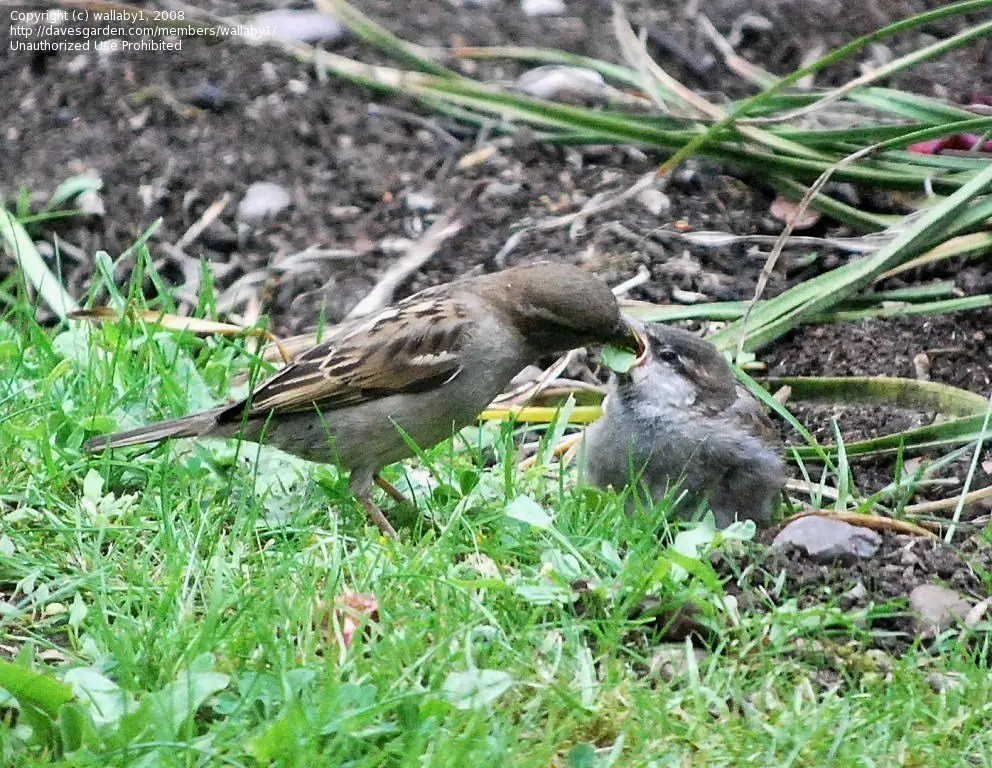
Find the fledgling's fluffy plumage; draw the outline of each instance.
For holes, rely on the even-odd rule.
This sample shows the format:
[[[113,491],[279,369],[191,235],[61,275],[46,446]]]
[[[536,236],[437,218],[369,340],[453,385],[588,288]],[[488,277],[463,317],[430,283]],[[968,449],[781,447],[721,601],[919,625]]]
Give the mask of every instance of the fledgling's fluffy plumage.
[[[184,437],[234,437],[267,444],[316,462],[336,462],[351,471],[351,487],[371,517],[386,533],[395,534],[370,497],[371,485],[380,468],[412,454],[397,425],[421,448],[431,447],[471,422],[524,366],[545,355],[588,344],[609,343],[629,346],[638,342],[606,284],[576,266],[544,263],[461,280],[428,289],[377,313],[341,324],[321,343],[300,354],[292,363],[259,386],[247,400],[192,415],[90,440],[83,448],[94,451]]]
[[[770,520],[775,497],[785,481],[785,469],[774,429],[758,402],[735,379],[724,357],[713,345],[687,331],[651,323],[644,328],[648,349],[644,360],[625,374],[615,374],[610,384],[603,416],[588,428],[585,439],[585,475],[595,486],[623,488],[635,478],[653,501],[660,500],[676,482],[685,493],[679,508],[692,512],[704,498],[708,500],[718,527],[725,527],[735,520],[751,519],[760,524]]]

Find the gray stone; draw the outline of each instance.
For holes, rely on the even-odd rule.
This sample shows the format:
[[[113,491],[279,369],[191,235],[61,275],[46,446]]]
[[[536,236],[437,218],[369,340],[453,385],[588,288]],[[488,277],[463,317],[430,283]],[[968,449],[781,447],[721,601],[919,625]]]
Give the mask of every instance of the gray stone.
[[[981,601],[972,607],[965,618],[965,624],[968,628],[973,629],[977,627],[984,619],[989,607],[990,602],[989,598]]]
[[[950,675],[938,672],[934,672],[927,675],[926,680],[928,684],[935,694],[939,694],[947,692],[961,687],[962,683],[958,676]]]
[[[96,189],[87,189],[78,195],[75,199],[74,206],[85,214],[91,216],[100,218],[104,217],[106,211],[102,196]]]
[[[223,111],[237,102],[227,91],[208,80],[204,80],[186,91],[183,95],[184,101],[198,108],[210,111]]]
[[[521,0],[521,7],[525,15],[530,17],[551,16],[563,15],[566,11],[564,0]]]
[[[869,594],[864,584],[859,580],[854,586],[843,595],[853,601],[858,601],[864,599]]]
[[[89,65],[89,61],[90,57],[88,53],[83,53],[70,60],[66,65],[66,70],[69,74],[76,75],[81,75],[85,72]]]
[[[516,88],[525,94],[543,99],[574,102],[597,101],[604,98],[606,84],[602,75],[593,70],[579,67],[559,65],[546,65],[529,70],[521,75],[516,82]]]
[[[404,197],[406,206],[412,213],[427,213],[434,209],[437,205],[437,197],[425,191],[408,191]]]
[[[338,221],[346,221],[355,219],[363,213],[363,209],[359,206],[345,205],[340,206],[334,206],[330,208],[328,212],[331,218]]]
[[[522,187],[522,183],[506,183],[496,180],[488,183],[480,196],[480,200],[484,200],[492,198],[503,198],[511,196],[519,192]]]
[[[648,188],[639,193],[637,197],[638,202],[654,216],[659,217],[668,212],[671,206],[671,202],[667,195],[660,190],[652,188]]]
[[[848,562],[872,557],[881,545],[881,537],[876,532],[841,521],[817,515],[808,515],[794,521],[785,527],[773,540],[772,547],[776,548],[791,544],[806,552],[811,559],[821,562],[837,560]]]
[[[289,192],[281,186],[271,182],[262,181],[253,183],[246,191],[238,206],[236,216],[237,221],[247,224],[259,224],[268,219],[274,217],[289,207],[291,200]]]
[[[650,661],[648,675],[657,675],[664,683],[670,683],[684,676],[688,672],[689,664],[686,645],[682,642],[659,645]],[[708,654],[704,649],[692,648],[694,662],[697,667],[705,661]]]
[[[971,608],[970,603],[954,590],[931,584],[923,584],[914,588],[909,595],[910,606],[918,615],[915,625],[918,633],[923,637],[932,638],[953,625],[956,620],[965,620]]]
[[[921,563],[919,556],[918,556],[908,548],[904,548],[900,554],[900,564],[906,566],[915,566]]]
[[[347,28],[331,15],[315,10],[278,9],[258,14],[250,20],[252,25],[261,30],[263,36],[267,33],[276,39],[313,43],[318,42],[336,42],[345,38],[348,32]]]

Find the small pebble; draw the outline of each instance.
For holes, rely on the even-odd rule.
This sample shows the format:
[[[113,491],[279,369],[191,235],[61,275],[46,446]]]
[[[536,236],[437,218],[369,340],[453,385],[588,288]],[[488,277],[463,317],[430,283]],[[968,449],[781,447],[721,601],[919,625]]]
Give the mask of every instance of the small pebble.
[[[859,581],[852,588],[845,593],[845,596],[849,598],[853,601],[859,601],[867,597],[868,592],[863,582]]]
[[[846,522],[816,515],[808,515],[792,522],[780,531],[773,541],[772,548],[778,548],[790,544],[807,553],[810,558],[818,562],[828,562],[836,560],[847,562],[873,557],[881,544],[881,536],[872,530],[852,525]]]
[[[677,303],[690,305],[707,302],[709,298],[707,295],[700,292],[681,289],[677,287],[672,287],[672,300]]]
[[[305,94],[309,90],[308,86],[304,81],[297,79],[291,79],[286,84],[286,88],[292,95],[300,95]]]
[[[690,188],[699,188],[699,171],[698,164],[688,161],[682,165],[682,167],[675,171],[672,177],[672,182],[680,186]]]
[[[202,81],[184,94],[184,100],[193,106],[206,110],[219,112],[235,103],[235,99],[223,89],[208,81]]]
[[[403,197],[407,208],[412,212],[417,213],[425,213],[434,209],[437,204],[437,198],[433,195],[420,191],[410,191]]]
[[[926,680],[932,691],[938,694],[946,692],[960,687],[961,681],[953,676],[937,672],[934,672],[927,675]]]
[[[964,620],[971,609],[970,603],[954,590],[933,584],[923,584],[914,588],[909,596],[910,608],[919,615],[915,623],[918,632],[922,637],[932,638],[953,625],[956,620]]]
[[[526,94],[537,98],[573,102],[599,101],[603,99],[606,85],[602,75],[593,70],[578,67],[557,65],[548,65],[532,69],[522,74],[516,81],[516,88]]]
[[[98,61],[101,65],[113,57],[117,56],[122,49],[122,39],[111,38],[106,40],[104,45],[97,49]]]
[[[315,10],[302,10],[280,9],[257,14],[251,21],[252,25],[276,39],[311,43],[320,42],[341,42],[348,34],[347,28],[331,15]]]
[[[525,15],[529,17],[555,16],[562,15],[566,12],[566,8],[564,0],[521,0],[521,8]]]
[[[278,84],[281,80],[277,69],[271,61],[266,61],[261,63],[261,73],[262,77],[267,84],[274,85]]]
[[[903,549],[900,555],[900,564],[906,566],[915,566],[920,565],[921,561],[919,557],[915,553],[908,549]]]
[[[511,196],[515,194],[521,190],[523,184],[517,183],[505,183],[497,180],[493,180],[487,185],[480,196],[480,200],[492,198],[503,198]]]
[[[973,606],[969,611],[964,620],[967,627],[973,629],[984,620],[985,616],[988,611],[990,600],[985,599]]]
[[[257,224],[274,217],[288,208],[291,203],[291,198],[289,192],[281,186],[272,182],[260,181],[249,186],[237,208],[236,217],[237,221],[248,224]]]
[[[380,240],[377,245],[379,250],[383,253],[389,255],[399,255],[407,252],[413,246],[413,241],[407,238],[401,237],[385,237]]]
[[[82,75],[89,66],[89,54],[83,53],[73,58],[67,63],[65,68],[67,72],[72,75]]]
[[[345,205],[331,207],[328,212],[330,217],[335,220],[340,221],[351,220],[357,218],[362,212],[361,207],[350,205]]]
[[[76,113],[69,106],[63,106],[56,109],[54,115],[54,123],[61,126],[66,126],[71,124],[76,115]]]
[[[87,189],[78,195],[75,199],[73,205],[80,210],[86,215],[102,218],[106,212],[105,205],[102,197],[98,191],[94,189]]]
[[[648,188],[639,193],[637,197],[638,202],[654,216],[659,217],[668,212],[671,206],[671,202],[667,195],[658,189]]]
[[[686,674],[688,669],[687,649],[684,643],[662,644],[655,652],[649,663],[649,675],[657,675],[664,683],[670,683]],[[697,667],[707,658],[707,650],[692,648],[691,650]]]

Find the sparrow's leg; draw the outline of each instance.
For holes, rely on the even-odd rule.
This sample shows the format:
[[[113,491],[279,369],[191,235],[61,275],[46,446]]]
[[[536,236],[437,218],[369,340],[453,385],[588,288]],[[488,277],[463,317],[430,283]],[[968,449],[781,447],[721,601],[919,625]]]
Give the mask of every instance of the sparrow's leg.
[[[401,504],[405,504],[409,503],[408,499],[405,496],[380,474],[377,474],[374,481],[376,485],[395,501]]]
[[[377,526],[384,535],[394,539],[398,537],[397,533],[383,513],[370,497],[359,495],[357,498],[364,508],[368,516]]]
[[[365,510],[370,520],[375,523],[383,534],[391,538],[397,538],[397,533],[383,513],[375,503],[371,496],[373,472],[356,470],[352,472],[349,484],[353,493]]]

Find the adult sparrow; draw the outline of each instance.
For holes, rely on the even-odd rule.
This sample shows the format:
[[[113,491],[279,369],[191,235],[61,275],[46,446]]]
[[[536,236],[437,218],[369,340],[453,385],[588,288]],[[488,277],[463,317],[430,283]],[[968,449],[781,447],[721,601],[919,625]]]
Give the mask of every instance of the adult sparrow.
[[[594,485],[622,488],[635,481],[635,488],[646,490],[649,504],[657,501],[677,485],[684,493],[678,505],[693,510],[704,499],[708,500],[718,527],[725,527],[737,519],[751,519],[760,524],[770,520],[775,496],[785,482],[785,469],[774,428],[758,402],[736,381],[725,358],[712,344],[684,330],[650,323],[643,326],[647,344],[645,355],[625,374],[615,374],[610,383],[603,416],[585,431],[584,474]]]
[[[237,438],[269,444],[311,461],[338,464],[351,471],[350,487],[369,515],[384,533],[395,537],[395,531],[371,498],[371,487],[381,468],[413,453],[402,433],[426,449],[472,421],[524,366],[548,354],[595,343],[632,347],[640,343],[637,334],[622,317],[613,294],[601,280],[572,265],[542,263],[460,280],[425,290],[372,315],[351,320],[333,329],[323,342],[302,353],[244,400],[199,413],[89,440],[83,448],[90,451],[189,437]]]

